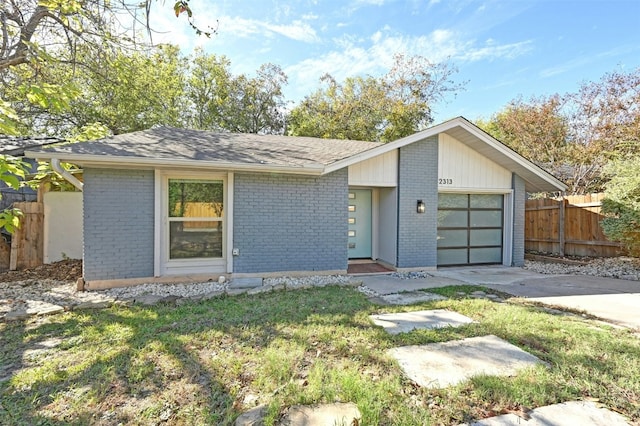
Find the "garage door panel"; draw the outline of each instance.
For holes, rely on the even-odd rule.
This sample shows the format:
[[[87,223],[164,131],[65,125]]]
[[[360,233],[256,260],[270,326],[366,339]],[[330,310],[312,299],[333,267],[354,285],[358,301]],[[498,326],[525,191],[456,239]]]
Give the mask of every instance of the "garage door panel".
[[[443,193],[438,195],[438,208],[466,208],[468,205],[468,194],[459,194]]]
[[[471,227],[502,227],[502,211],[473,211],[473,210],[469,212],[470,217]]]
[[[474,246],[498,246],[502,244],[502,229],[470,229],[469,245],[473,247]]]
[[[503,194],[470,194],[469,198],[470,208],[479,208],[502,209],[503,207]]]
[[[440,230],[438,233],[437,247],[456,247],[467,246],[467,230]]]
[[[465,248],[463,249],[450,249],[438,250],[437,257],[437,261],[438,265],[457,265],[464,264],[468,263],[467,258],[467,249]]]
[[[490,248],[470,248],[469,253],[469,263],[473,264],[488,263],[500,263],[502,260],[502,251],[501,247]]]
[[[442,211],[442,210],[438,212],[438,227],[448,228],[451,227],[468,227],[468,215],[466,211],[450,210]]]

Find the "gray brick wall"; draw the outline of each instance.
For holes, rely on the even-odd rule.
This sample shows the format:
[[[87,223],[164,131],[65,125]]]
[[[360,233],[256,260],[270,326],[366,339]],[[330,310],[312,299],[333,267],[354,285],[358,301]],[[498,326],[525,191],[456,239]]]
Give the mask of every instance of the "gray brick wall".
[[[437,207],[438,191],[437,187],[438,157],[438,139],[436,135],[425,140],[411,144],[400,149],[399,158],[399,199],[397,267],[402,268],[435,267],[437,263]],[[427,211],[423,214],[417,214],[417,200],[424,200]]]
[[[234,273],[245,273],[292,271],[313,271],[342,270],[347,268],[347,201],[348,187],[347,168],[321,177],[311,177],[291,175],[247,174],[236,173],[234,180],[234,247],[239,249],[241,255],[234,257]]]
[[[524,180],[513,172],[512,179],[512,184],[514,205],[513,224],[512,266],[524,266],[524,253],[525,221],[525,207],[526,193]]]
[[[100,169],[88,168],[83,170],[85,188],[83,197],[84,211],[84,280],[122,279],[154,276],[154,171]]]

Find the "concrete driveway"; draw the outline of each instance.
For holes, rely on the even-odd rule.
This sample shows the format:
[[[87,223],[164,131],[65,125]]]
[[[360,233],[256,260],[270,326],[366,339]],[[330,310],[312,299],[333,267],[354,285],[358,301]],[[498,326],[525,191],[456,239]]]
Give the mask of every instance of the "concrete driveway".
[[[452,285],[470,284],[483,286],[550,305],[585,311],[608,322],[640,330],[640,282],[627,280],[576,275],[545,275],[518,268],[498,266],[483,266],[481,267],[460,267],[442,268],[435,271],[429,271],[430,277],[415,279],[399,279],[387,275],[365,276],[361,277],[365,285],[381,294],[387,294]]]

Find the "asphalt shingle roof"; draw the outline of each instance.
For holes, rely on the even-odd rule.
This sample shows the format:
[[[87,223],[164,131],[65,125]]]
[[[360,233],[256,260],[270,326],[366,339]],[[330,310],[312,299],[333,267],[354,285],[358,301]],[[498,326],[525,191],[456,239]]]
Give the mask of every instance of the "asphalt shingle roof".
[[[0,135],[0,154],[15,156],[23,156],[25,151],[56,143],[62,142],[62,140],[56,138],[42,137],[11,136],[10,136]]]
[[[43,153],[120,157],[134,159],[189,160],[238,164],[260,164],[293,167],[316,166],[325,166],[382,145],[381,143],[357,141],[269,135],[220,133],[205,131],[166,127],[160,127],[116,136],[95,141],[70,144],[37,150]]]

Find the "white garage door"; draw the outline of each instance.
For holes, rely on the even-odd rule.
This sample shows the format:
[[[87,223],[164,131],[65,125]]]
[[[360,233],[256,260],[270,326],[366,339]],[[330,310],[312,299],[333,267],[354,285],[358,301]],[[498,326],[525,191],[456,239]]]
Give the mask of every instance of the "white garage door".
[[[500,194],[466,194],[438,193],[438,225],[437,260],[438,266],[451,265],[494,264],[502,263],[504,219],[504,196]]]

